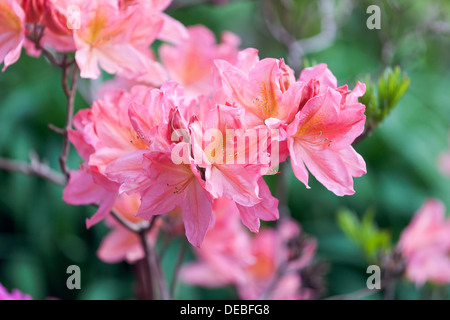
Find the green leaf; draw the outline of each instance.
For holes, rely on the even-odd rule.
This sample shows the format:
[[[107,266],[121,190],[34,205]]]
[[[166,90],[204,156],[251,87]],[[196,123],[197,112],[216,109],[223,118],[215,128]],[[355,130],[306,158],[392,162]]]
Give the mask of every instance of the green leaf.
[[[338,224],[345,234],[357,245],[358,245],[365,255],[367,260],[371,261],[375,261],[381,251],[390,249],[391,237],[389,232],[385,230],[379,230],[374,221],[375,215],[375,211],[372,209],[368,209],[360,221],[356,214],[346,209],[340,209],[337,215],[337,220]]]

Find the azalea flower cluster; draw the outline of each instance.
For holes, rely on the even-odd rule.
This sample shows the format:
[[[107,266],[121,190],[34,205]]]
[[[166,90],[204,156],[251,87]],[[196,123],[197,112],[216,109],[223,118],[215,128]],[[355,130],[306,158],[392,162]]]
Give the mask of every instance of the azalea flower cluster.
[[[247,49],[236,53],[237,58],[234,64],[222,59],[211,59],[211,76],[215,89],[193,99],[186,98],[182,87],[175,81],[166,82],[158,89],[140,85],[134,86],[128,91],[109,90],[88,109],[79,111],[74,120],[75,130],[70,131],[69,138],[85,162],[79,170],[71,173],[69,184],[64,191],[64,201],[73,204],[99,203],[98,211],[88,222],[88,227],[107,217],[121,194],[140,194],[140,204],[135,215],[148,221],[155,215],[164,214],[180,208],[187,237],[194,246],[200,246],[212,221],[214,201],[222,196],[232,200],[240,214],[243,224],[255,232],[259,230],[260,220],[278,220],[277,199],[272,196],[262,176],[273,173],[279,161],[284,161],[290,155],[295,175],[308,187],[308,169],[318,180],[337,195],[353,194],[353,177],[365,174],[365,163],[350,145],[364,128],[364,106],[356,101],[364,92],[364,85],[359,83],[351,93],[346,86],[337,88],[336,79],[324,64],[304,70],[296,82],[292,70],[281,60],[268,58],[260,60],[255,49]],[[242,143],[241,137],[250,137],[249,143]]]
[[[6,68],[17,60],[23,46],[30,55],[39,55],[42,50],[57,52],[75,52],[75,58],[81,77],[94,79],[100,76],[101,69],[117,76],[99,90],[99,97],[88,110],[81,110],[74,119],[75,129],[69,133],[70,140],[84,160],[82,167],[71,174],[69,183],[64,192],[65,201],[72,204],[99,204],[98,212],[87,222],[88,227],[106,218],[124,193],[134,197],[138,209],[133,213],[145,220],[180,208],[187,237],[193,245],[200,246],[213,218],[213,202],[222,196],[232,200],[240,213],[242,222],[252,231],[259,231],[260,220],[278,220],[277,203],[263,179],[263,175],[276,173],[279,163],[290,157],[294,175],[308,187],[308,170],[328,189],[340,196],[354,194],[353,179],[366,173],[364,160],[350,145],[363,130],[365,121],[364,107],[357,99],[365,93],[365,86],[359,82],[351,92],[347,86],[337,87],[337,81],[325,64],[303,70],[296,81],[293,70],[281,59],[260,59],[256,49],[239,50],[240,37],[225,31],[217,45],[214,33],[202,26],[186,27],[163,12],[171,0],[98,0],[94,1],[78,0],[57,1],[41,0],[0,0],[1,13],[0,26],[5,36],[0,39],[0,60]],[[157,38],[164,41],[159,49],[160,63],[150,46]]]
[[[232,200],[239,211],[243,223],[252,231],[259,231],[259,220],[274,220],[278,219],[277,200],[271,194],[262,176],[275,173],[279,162],[290,156],[295,176],[309,188],[307,168],[327,188],[340,196],[354,193],[352,179],[365,173],[365,163],[350,145],[365,127],[364,106],[356,101],[365,91],[364,85],[359,82],[351,93],[346,86],[338,87],[336,79],[324,64],[303,70],[298,80],[282,59],[259,59],[257,49],[238,50],[239,38],[230,32],[222,33],[221,42],[216,44],[214,34],[202,25],[186,28],[161,12],[171,1],[76,1],[82,18],[78,29],[69,29],[61,24],[68,19],[63,10],[69,3],[46,1],[25,1],[1,0],[4,29],[12,32],[1,45],[5,67],[17,60],[21,47],[38,50],[46,47],[56,51],[73,51],[82,77],[96,78],[100,73],[99,64],[105,71],[119,75],[100,90],[100,96],[88,110],[80,110],[74,120],[75,130],[69,131],[69,138],[85,162],[80,169],[71,173],[69,184],[64,191],[64,201],[73,204],[99,204],[98,212],[86,222],[89,227],[107,217],[112,209],[119,206],[126,193],[134,199],[133,213],[124,215],[134,221],[134,215],[147,220],[156,215],[181,210],[187,237],[192,244],[200,246],[213,218],[213,202],[222,196]],[[159,53],[162,63],[155,61],[149,45],[158,37],[173,43],[160,46]],[[250,144],[237,142],[242,137],[249,138]],[[30,45],[38,35],[39,46]]]

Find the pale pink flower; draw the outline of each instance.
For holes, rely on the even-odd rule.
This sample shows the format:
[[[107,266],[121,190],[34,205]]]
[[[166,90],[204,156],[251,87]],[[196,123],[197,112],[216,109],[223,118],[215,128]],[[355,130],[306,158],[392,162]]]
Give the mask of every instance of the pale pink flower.
[[[402,255],[406,261],[406,276],[418,285],[422,285],[427,281],[433,282],[439,284],[445,284],[450,283],[450,219],[445,217],[445,207],[443,203],[436,199],[428,199],[415,215],[411,222],[402,233],[399,240],[398,247]]]
[[[27,294],[25,294],[21,292],[17,289],[13,289],[10,294],[3,286],[0,282],[0,300],[32,300],[31,296]]]
[[[20,58],[21,50],[25,40],[25,14],[18,1],[14,0],[0,0],[0,63],[4,63],[3,71],[5,71],[8,66],[14,63]]]
[[[217,45],[215,36],[210,30],[203,26],[198,25],[188,27],[189,38],[173,46],[166,44],[162,45],[159,50],[162,63],[167,70],[171,79],[177,81],[184,89],[187,98],[194,98],[200,95],[211,96],[214,89],[212,71],[213,63],[215,59],[223,59],[233,64],[237,61],[238,49],[240,39],[235,35],[229,32],[224,32],[221,36],[221,42]]]
[[[106,221],[108,226],[113,229],[103,239],[101,244],[97,252],[98,257],[103,261],[109,263],[114,263],[126,260],[129,263],[133,263],[143,258],[145,255],[139,236],[135,233],[129,230],[119,223],[112,217],[108,217]],[[124,193],[118,196],[113,208],[117,214],[119,214],[131,223],[138,223],[143,220],[135,216],[140,205],[140,195],[135,193],[129,196]],[[147,236],[148,245],[152,247],[155,245],[156,238],[158,233],[159,225],[155,225]]]
[[[107,73],[120,74],[126,77],[142,77],[149,71],[153,61],[149,46],[156,38],[161,30],[164,22],[160,14],[144,4],[138,4],[121,8],[113,1],[99,0],[85,3],[81,9],[82,21],[80,29],[74,30],[74,38],[76,46],[76,60],[81,72],[82,77],[96,79],[100,74],[99,64]]]

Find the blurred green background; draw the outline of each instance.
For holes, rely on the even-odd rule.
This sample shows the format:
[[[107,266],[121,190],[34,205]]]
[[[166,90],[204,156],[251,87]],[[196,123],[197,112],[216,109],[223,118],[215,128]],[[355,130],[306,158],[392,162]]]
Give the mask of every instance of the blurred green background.
[[[360,216],[369,209],[374,210],[377,226],[390,232],[395,244],[401,231],[428,196],[443,200],[450,212],[450,180],[438,172],[436,161],[439,153],[449,148],[450,106],[449,92],[450,78],[450,1],[359,1],[354,0],[320,1],[275,0],[271,1],[229,1],[219,5],[214,2],[179,0],[167,12],[186,25],[204,24],[218,34],[227,29],[242,37],[242,47],[258,47],[261,57],[285,58],[288,64],[298,68],[303,59],[327,63],[341,85],[348,83],[351,89],[357,80],[364,81],[366,74],[377,80],[385,67],[399,65],[410,77],[410,87],[398,105],[375,132],[355,147],[366,161],[368,173],[355,181],[356,195],[340,198],[328,191],[311,176],[309,191],[287,170],[288,202],[291,214],[301,223],[305,232],[318,239],[317,258],[328,263],[326,296],[348,293],[365,287],[367,262],[359,248],[339,229],[336,219],[338,209],[347,208]],[[8,289],[17,288],[37,299],[56,297],[63,299],[133,299],[133,268],[125,263],[105,264],[96,257],[96,250],[108,230],[102,223],[86,231],[85,218],[93,214],[93,208],[68,206],[62,200],[62,188],[35,177],[0,171],[0,282]],[[0,156],[27,161],[29,151],[34,150],[54,168],[59,169],[57,159],[61,150],[62,138],[48,129],[48,122],[62,127],[65,120],[65,99],[60,86],[60,71],[50,66],[43,58],[35,59],[22,54],[20,60],[0,75]],[[220,299],[237,298],[232,288],[210,290],[180,285],[176,299]],[[280,29],[294,39],[303,39],[314,36],[325,30],[325,37],[318,47],[305,47],[304,52],[288,50],[286,39],[280,36]],[[404,280],[397,288],[396,297],[400,299],[416,299],[428,297],[429,288],[419,289]],[[81,267],[82,289],[70,291],[66,286],[66,267],[75,263]],[[373,2],[381,7],[381,30],[368,30],[366,8]],[[168,275],[174,267],[178,246],[176,241],[168,250],[162,262]],[[70,154],[69,168],[76,169],[80,160],[73,147]],[[89,107],[82,95],[77,95],[76,109]],[[79,88],[86,93],[90,84],[84,80]],[[276,196],[276,178],[270,177],[269,181]],[[381,298],[375,294],[369,298]]]

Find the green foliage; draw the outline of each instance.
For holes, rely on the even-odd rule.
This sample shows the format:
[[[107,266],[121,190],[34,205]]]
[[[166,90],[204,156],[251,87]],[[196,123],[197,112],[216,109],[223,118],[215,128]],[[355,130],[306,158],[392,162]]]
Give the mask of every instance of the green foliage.
[[[382,76],[378,80],[376,84],[371,81],[370,77],[366,77],[365,83],[366,85],[366,93],[360,98],[360,102],[366,105],[367,126],[370,126],[372,129],[377,127],[396,106],[408,88],[411,80],[401,70],[398,66],[393,69],[387,67]]]
[[[369,262],[375,262],[380,253],[383,251],[389,250],[391,246],[391,234],[386,230],[379,230],[374,221],[375,211],[368,209],[361,220],[352,212],[347,209],[341,209],[337,215],[337,221],[340,227],[346,235],[348,237],[361,248]]]

